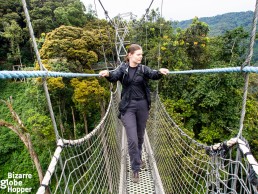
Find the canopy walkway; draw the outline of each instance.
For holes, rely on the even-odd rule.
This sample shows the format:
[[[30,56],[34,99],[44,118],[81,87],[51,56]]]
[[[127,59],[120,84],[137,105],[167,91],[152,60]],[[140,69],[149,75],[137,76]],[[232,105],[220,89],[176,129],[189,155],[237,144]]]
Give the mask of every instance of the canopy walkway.
[[[258,164],[253,156],[246,140],[240,135],[224,142],[209,146],[197,142],[183,131],[168,114],[157,93],[153,93],[152,107],[146,129],[143,158],[146,162],[146,167],[140,171],[140,183],[136,184],[131,182],[130,175],[130,166],[125,133],[121,122],[117,117],[120,94],[120,86],[117,84],[117,90],[110,92],[110,99],[108,107],[105,114],[99,123],[92,132],[80,139],[72,140],[64,139],[57,135],[57,146],[43,180],[37,190],[37,194],[50,193],[60,194],[83,193],[114,193],[125,194],[123,193],[187,194],[258,194]],[[39,56],[28,13],[25,0],[22,0],[35,51],[41,70],[28,72],[16,71],[0,71],[0,79],[39,77],[83,77],[98,76],[98,74],[79,74],[73,73],[51,72],[47,71],[42,64]],[[194,70],[175,72],[170,72],[170,74],[181,73],[210,73],[233,72],[258,73],[257,68],[246,66],[241,67],[207,70]],[[121,58],[124,54],[125,30],[119,35],[116,43],[117,49],[117,55]],[[46,84],[43,84],[54,128],[56,135],[58,133]],[[242,120],[245,118],[243,113],[240,120],[240,132],[242,129]],[[251,53],[252,49],[245,63],[246,64],[250,63]],[[117,31],[122,32],[118,28],[119,24],[115,24]],[[244,94],[246,96],[246,87]],[[254,28],[253,33],[257,30]],[[257,21],[257,14],[255,18]]]
[[[151,109],[151,115],[146,128],[144,159],[147,163],[146,167],[140,173],[141,180],[139,184],[132,183],[130,179],[130,166],[127,151],[125,134],[121,123],[117,116],[118,95],[116,91],[112,96],[107,112],[96,129],[82,139],[74,140],[70,140],[60,139],[57,148],[41,186],[37,193],[44,193],[46,188],[50,189],[51,193],[158,193],[230,193],[241,194],[257,193],[257,172],[258,168],[257,163],[250,153],[247,142],[241,138],[234,138],[216,145],[210,146],[202,145],[191,138],[178,127],[167,113],[158,96],[153,97],[154,102]]]

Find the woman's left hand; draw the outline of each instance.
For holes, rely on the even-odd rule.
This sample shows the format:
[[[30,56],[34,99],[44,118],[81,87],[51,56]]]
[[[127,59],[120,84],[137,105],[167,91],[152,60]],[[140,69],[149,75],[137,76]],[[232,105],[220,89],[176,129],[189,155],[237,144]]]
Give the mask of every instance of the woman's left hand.
[[[159,71],[161,74],[166,75],[169,73],[169,70],[165,68],[160,68]]]

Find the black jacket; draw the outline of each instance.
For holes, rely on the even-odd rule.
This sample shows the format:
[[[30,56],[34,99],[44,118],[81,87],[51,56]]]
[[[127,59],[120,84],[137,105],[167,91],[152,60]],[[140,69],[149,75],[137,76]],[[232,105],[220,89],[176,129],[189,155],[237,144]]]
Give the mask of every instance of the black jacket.
[[[140,64],[139,64],[134,77],[130,82],[128,72],[129,64],[127,63],[122,63],[114,70],[109,72],[109,77],[105,77],[108,81],[113,82],[120,81],[122,85],[121,102],[120,100],[119,106],[119,110],[121,114],[124,114],[129,103],[130,103],[131,97],[131,91],[130,93],[131,88],[131,84],[138,84],[142,82],[143,82],[147,99],[149,108],[150,108],[151,103],[150,90],[148,83],[149,78],[150,79],[155,80],[161,79],[162,75],[159,71],[155,70],[153,70],[147,66]]]

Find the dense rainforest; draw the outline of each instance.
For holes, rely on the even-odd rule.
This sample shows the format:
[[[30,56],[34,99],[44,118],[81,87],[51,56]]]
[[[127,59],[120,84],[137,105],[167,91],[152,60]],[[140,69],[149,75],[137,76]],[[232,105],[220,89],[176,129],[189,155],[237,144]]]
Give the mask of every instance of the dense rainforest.
[[[254,12],[252,11],[247,11],[245,12],[235,12],[227,13],[210,17],[200,17],[199,20],[208,24],[210,29],[209,34],[209,36],[218,36],[223,34],[227,31],[231,30],[240,26],[242,26],[245,30],[250,31],[251,29]],[[178,27],[184,29],[186,29],[192,22],[192,20],[185,20],[181,21],[173,21],[173,27]]]
[[[111,64],[117,60],[115,48],[115,30],[111,25],[110,21],[98,19],[92,7],[86,7],[78,0],[29,0],[28,4],[31,20],[43,65],[50,71],[55,71],[85,73],[98,73],[95,67],[102,64],[106,61]],[[0,180],[6,179],[9,172],[24,174],[32,174],[32,179],[24,179],[23,186],[32,188],[33,193],[37,190],[40,181],[50,162],[51,154],[56,147],[56,139],[42,85],[42,78],[30,78],[28,79],[8,79],[0,81]],[[242,66],[248,53],[250,32],[241,25],[215,36],[209,36],[210,26],[205,22],[195,17],[186,28],[174,27],[173,21],[166,21],[157,10],[151,10],[145,20],[134,20],[130,30],[130,35],[125,39],[141,44],[144,50],[144,63],[152,68],[165,67],[172,71],[177,70],[216,68]],[[222,73],[218,74],[200,74],[168,75],[158,82],[152,83],[153,89],[158,83],[159,93],[167,111],[179,126],[198,141],[209,145],[227,140],[238,134],[242,102],[244,79],[244,75],[240,73]],[[47,83],[59,133],[66,139],[75,139],[83,136],[93,130],[100,120],[104,113],[108,103],[110,91],[110,84],[104,79],[92,77],[88,78],[48,78]],[[39,70],[39,65],[36,60],[22,6],[21,1],[17,0],[0,0],[0,70]],[[246,114],[243,133],[243,137],[247,139],[256,158],[258,157],[258,140],[257,117],[258,113],[257,90],[258,80],[256,74],[251,74]],[[25,143],[31,143],[37,156],[33,158],[31,152],[31,148]],[[35,166],[34,160],[38,160],[41,166]],[[251,64],[255,63],[254,59]]]
[[[248,11],[244,12],[235,12],[227,13],[210,17],[202,17],[198,20],[204,22],[209,25],[209,32],[208,36],[212,37],[217,36],[219,36],[223,34],[227,31],[229,31],[241,26],[245,31],[250,32],[253,24],[253,20],[254,12],[252,11]],[[175,29],[177,28],[186,29],[192,22],[192,20],[184,20],[182,21],[174,21],[173,20],[172,25]],[[254,47],[253,61],[257,64],[258,58],[258,42],[256,39]]]

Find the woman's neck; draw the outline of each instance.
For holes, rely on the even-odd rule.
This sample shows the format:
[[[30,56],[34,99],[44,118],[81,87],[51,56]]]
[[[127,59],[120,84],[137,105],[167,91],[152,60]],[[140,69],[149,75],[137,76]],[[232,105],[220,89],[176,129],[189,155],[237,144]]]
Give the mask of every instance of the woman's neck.
[[[132,67],[137,67],[138,65],[138,64],[133,62],[129,62],[129,66]]]

